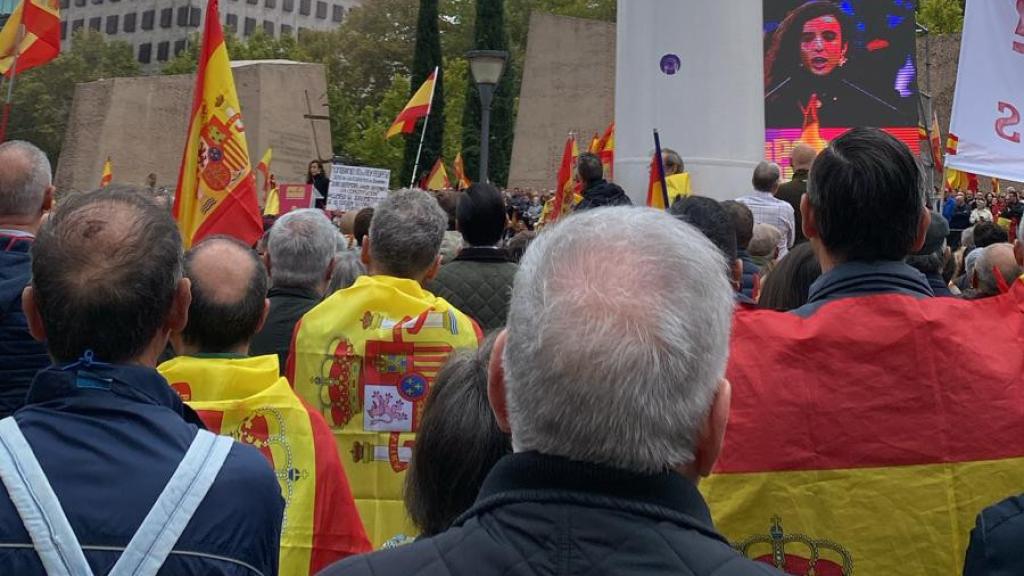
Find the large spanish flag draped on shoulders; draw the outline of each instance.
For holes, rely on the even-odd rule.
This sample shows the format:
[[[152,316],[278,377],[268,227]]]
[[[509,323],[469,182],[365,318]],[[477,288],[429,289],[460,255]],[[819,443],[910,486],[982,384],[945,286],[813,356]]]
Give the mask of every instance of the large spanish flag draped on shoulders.
[[[334,432],[339,454],[345,461],[357,506],[375,548],[394,538],[415,536],[415,529],[409,524],[402,498],[405,476],[426,398],[440,368],[455,349],[475,349],[481,336],[474,322],[443,299],[424,291],[416,281],[385,276],[362,276],[352,287],[335,293],[305,315],[296,328],[288,364],[288,375],[297,393],[323,414]]]
[[[917,299],[900,295],[881,295],[847,299],[826,304],[809,317],[766,311],[738,310],[727,376],[733,384],[733,405],[724,448],[715,473],[701,484],[720,531],[747,555],[786,568],[790,574],[805,574],[813,561],[816,574],[915,576],[960,574],[975,517],[983,508],[1024,491],[1024,282],[1018,281],[1006,295],[971,302],[945,298]]]
[[[16,74],[44,64],[57,57],[60,51],[60,33],[59,0],[23,0],[17,4],[0,32],[0,75],[10,75],[17,59]],[[24,35],[20,34],[24,25]]]
[[[241,113],[219,17],[218,0],[208,0],[202,46],[200,53],[190,124],[182,160],[173,211],[187,249],[209,235],[229,235],[253,246],[262,234],[262,220],[256,193],[256,183],[250,161]]]
[[[370,550],[370,545],[355,507],[343,465],[338,457],[330,430],[320,414],[306,406],[296,395],[285,378],[279,376],[277,355],[247,358],[181,356],[160,365],[159,370],[186,403],[195,410],[210,430],[258,448],[274,468],[285,502],[281,541],[280,574],[296,575],[314,574],[334,561]]]

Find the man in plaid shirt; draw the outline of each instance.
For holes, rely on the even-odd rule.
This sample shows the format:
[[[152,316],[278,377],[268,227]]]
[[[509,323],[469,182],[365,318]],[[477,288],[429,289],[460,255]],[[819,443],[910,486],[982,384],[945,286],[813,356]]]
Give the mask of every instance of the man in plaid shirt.
[[[796,231],[795,224],[795,214],[792,206],[786,201],[776,198],[775,194],[779,187],[781,178],[781,170],[777,164],[763,161],[755,168],[752,180],[754,192],[736,200],[749,207],[754,217],[755,224],[767,224],[775,227],[783,234],[778,246],[778,259],[784,257],[790,247],[794,245]]]

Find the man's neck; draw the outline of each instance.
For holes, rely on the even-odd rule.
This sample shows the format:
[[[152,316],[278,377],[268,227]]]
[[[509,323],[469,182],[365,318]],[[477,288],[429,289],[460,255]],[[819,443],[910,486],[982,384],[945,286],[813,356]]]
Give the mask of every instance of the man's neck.
[[[31,217],[0,217],[0,229],[7,230],[15,230],[27,233],[35,236],[38,232],[40,225],[40,219]]]
[[[202,347],[189,344],[184,344],[180,354],[186,356],[239,356],[244,357],[248,355],[249,345],[249,341],[245,341],[229,349],[216,352],[212,352],[207,350],[203,350]]]

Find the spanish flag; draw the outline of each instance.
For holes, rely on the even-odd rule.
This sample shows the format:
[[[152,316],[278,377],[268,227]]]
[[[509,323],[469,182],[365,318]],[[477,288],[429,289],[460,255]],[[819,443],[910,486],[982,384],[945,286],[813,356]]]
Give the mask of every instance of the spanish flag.
[[[606,130],[600,141],[598,154],[604,167],[604,173],[607,180],[614,180],[614,159],[615,137],[615,125],[613,121]]]
[[[791,574],[843,575],[926,576],[960,574],[975,517],[983,508],[1024,491],[1024,401],[1024,282],[1018,281],[1008,293],[993,298],[969,301],[887,294],[831,302],[806,318],[794,314],[742,309],[736,312],[727,377],[732,383],[732,408],[724,447],[714,475],[700,483],[718,528],[743,554],[783,568]],[[963,338],[964,325],[985,338]],[[952,349],[959,357],[970,361],[950,361]]]
[[[59,0],[22,0],[10,15],[0,33],[0,74],[10,76],[16,59],[17,65],[16,74],[44,64],[56,58],[60,51],[60,31]]]
[[[287,372],[296,393],[322,414],[334,432],[338,451],[345,463],[357,506],[375,549],[390,540],[401,541],[415,536],[402,499],[405,477],[426,399],[438,372],[454,349],[475,350],[481,336],[474,322],[443,299],[424,291],[417,281],[378,275],[360,277],[352,287],[335,293],[306,314],[295,328]]]
[[[438,70],[436,67],[423,84],[417,91],[396,118],[386,134],[386,138],[390,138],[400,133],[410,134],[414,132],[417,123],[419,119],[426,117],[430,114]]]
[[[459,152],[456,157],[454,163],[454,168],[457,184],[457,188],[460,190],[464,190],[470,187],[472,184],[471,180],[467,177],[463,158],[461,152]]]
[[[940,173],[944,168],[944,164],[941,146],[941,132],[937,112],[933,110],[933,114],[931,127],[930,142],[931,150],[935,167]],[[954,151],[955,154],[955,146]]]
[[[600,151],[601,147],[601,138],[599,134],[595,132],[590,143],[588,147],[588,153],[597,155]]]
[[[255,169],[264,177],[264,185],[263,189],[265,194],[269,192],[271,188],[271,178],[270,167],[272,159],[272,148],[268,147],[266,151]]]
[[[663,156],[658,133],[655,129],[654,135],[655,141],[655,150],[652,160],[649,172],[649,184],[646,205],[649,207],[666,210],[670,207],[668,186],[666,180]]]
[[[576,187],[576,164],[579,154],[575,136],[570,134],[565,144],[562,158],[557,176],[556,191],[553,201],[553,205],[549,220],[545,220],[546,223],[551,223],[568,214],[572,209],[575,197]]]
[[[423,179],[421,187],[425,190],[445,190],[450,188],[450,182],[448,178],[446,169],[442,159],[438,158],[428,175]]]
[[[104,188],[110,184],[112,180],[112,163],[110,157],[108,156],[105,161],[103,167],[99,188]]]
[[[187,404],[197,412],[208,429],[259,449],[276,472],[285,506],[281,537],[280,574],[313,574],[330,564],[345,557],[370,551],[370,545],[354,503],[344,468],[336,450],[330,429],[321,415],[307,406],[297,397],[286,379],[279,376],[277,355],[255,357],[201,357],[181,356],[160,365],[158,369]]]
[[[951,168],[947,168],[945,172],[946,174],[946,185],[949,190],[960,191],[966,191],[970,189],[972,176],[976,180],[976,176],[966,172]]]
[[[221,234],[233,236],[253,246],[262,234],[262,220],[258,204],[255,179],[250,163],[243,122],[218,13],[219,0],[210,0],[207,5],[204,34],[200,55],[190,124],[180,169],[174,212],[186,249],[210,235]]]

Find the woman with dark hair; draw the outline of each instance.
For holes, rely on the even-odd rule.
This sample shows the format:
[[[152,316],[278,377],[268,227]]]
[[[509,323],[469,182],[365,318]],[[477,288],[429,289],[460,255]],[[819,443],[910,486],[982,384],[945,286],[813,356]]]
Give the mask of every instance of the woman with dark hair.
[[[810,243],[802,243],[790,250],[785,257],[778,262],[762,286],[758,302],[758,307],[780,311],[790,311],[801,307],[808,302],[810,287],[821,274],[821,269]]]
[[[816,118],[822,127],[891,126],[905,125],[909,120],[896,104],[898,95],[895,91],[890,95],[879,96],[852,81],[850,73],[852,26],[844,12],[833,2],[826,0],[812,0],[789,12],[772,36],[765,58],[766,125],[770,128],[792,128],[804,126],[808,118]]]
[[[488,402],[487,389],[488,366],[497,331],[482,342],[477,352],[454,353],[438,374],[425,406],[406,480],[404,500],[411,520],[420,530],[423,537],[432,536],[444,531],[464,512],[471,507],[485,478],[497,461],[511,452],[511,437],[499,429]]]
[[[315,207],[319,209],[325,209],[326,205],[326,201],[330,183],[329,176],[325,174],[322,161],[315,159],[308,164],[307,179],[307,184],[312,184],[315,190]]]

